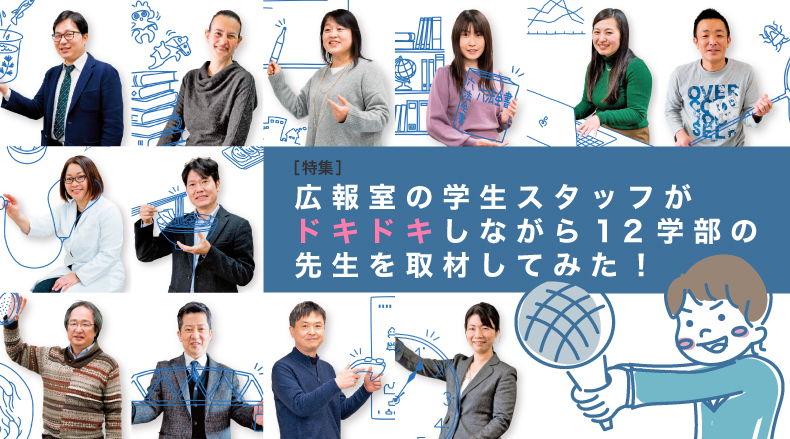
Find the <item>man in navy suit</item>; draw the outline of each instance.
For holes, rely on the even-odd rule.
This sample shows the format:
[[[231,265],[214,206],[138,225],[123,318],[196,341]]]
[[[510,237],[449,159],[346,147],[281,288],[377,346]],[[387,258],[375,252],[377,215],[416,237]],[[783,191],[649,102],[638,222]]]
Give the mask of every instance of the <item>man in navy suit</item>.
[[[44,125],[41,135],[41,145],[54,146],[119,146],[123,136],[123,111],[122,90],[118,72],[110,65],[97,60],[84,49],[88,39],[88,23],[80,13],[66,10],[58,16],[53,26],[53,38],[55,49],[64,60],[63,64],[52,68],[46,73],[43,83],[35,97],[31,100],[1,83],[2,107],[32,119],[44,118]]]

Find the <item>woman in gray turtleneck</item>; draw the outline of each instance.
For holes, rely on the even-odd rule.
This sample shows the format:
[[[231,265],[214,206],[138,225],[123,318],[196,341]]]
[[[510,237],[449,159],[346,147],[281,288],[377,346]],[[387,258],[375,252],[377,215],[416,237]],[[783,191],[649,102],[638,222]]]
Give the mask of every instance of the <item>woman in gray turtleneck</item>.
[[[179,118],[170,119],[157,146],[174,144],[185,139],[187,146],[240,146],[245,144],[251,123],[253,110],[257,107],[257,98],[253,76],[232,59],[233,53],[243,39],[240,34],[242,26],[240,17],[232,11],[222,10],[215,14],[205,35],[209,48],[211,59],[198,69],[189,71],[182,80],[178,103],[173,113]],[[188,138],[182,139],[181,129],[188,132]]]
[[[305,146],[382,146],[382,132],[387,125],[389,114],[385,77],[373,62],[361,56],[362,39],[358,24],[353,14],[346,10],[339,9],[326,14],[321,25],[322,45],[322,54],[327,65],[316,72],[297,96],[285,81],[283,72],[276,62],[270,62],[267,70],[274,93],[282,105],[297,118],[309,117]]]

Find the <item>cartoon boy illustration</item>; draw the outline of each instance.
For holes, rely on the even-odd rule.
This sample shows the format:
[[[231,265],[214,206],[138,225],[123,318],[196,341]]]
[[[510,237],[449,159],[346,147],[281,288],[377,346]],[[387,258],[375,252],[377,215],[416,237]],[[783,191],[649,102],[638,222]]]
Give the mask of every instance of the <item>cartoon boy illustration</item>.
[[[775,365],[757,353],[767,336],[767,330],[763,326],[769,310],[771,299],[761,278],[754,268],[743,259],[729,255],[716,255],[701,260],[672,282],[665,296],[665,304],[670,317],[678,322],[675,338],[677,349],[692,363],[677,365],[653,365],[619,364],[608,369],[607,386],[596,391],[584,391],[577,387],[573,388],[572,397],[586,416],[599,423],[610,421],[623,407],[632,409],[651,405],[694,404],[696,433],[694,437],[702,439],[753,438],[764,439],[773,438],[784,386],[781,374]]]

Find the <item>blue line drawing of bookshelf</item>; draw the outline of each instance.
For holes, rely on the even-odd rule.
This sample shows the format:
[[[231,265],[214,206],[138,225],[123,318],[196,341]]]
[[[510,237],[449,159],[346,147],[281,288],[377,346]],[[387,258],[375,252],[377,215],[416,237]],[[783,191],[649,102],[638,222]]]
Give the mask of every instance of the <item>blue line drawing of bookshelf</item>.
[[[560,24],[569,20],[562,20],[565,16],[571,21],[577,24],[584,24],[584,19],[577,13],[583,8],[581,7],[575,10],[570,9],[565,0],[548,0],[540,9],[533,7],[529,7],[528,10],[535,11],[535,15],[531,18],[528,18],[528,28],[532,27],[533,23],[538,23],[547,25],[551,25],[561,20]],[[577,36],[586,34],[583,30],[577,31],[569,30],[546,30],[542,31],[536,30],[528,30],[526,35],[541,36],[547,36],[570,35]]]
[[[395,39],[396,46],[395,53],[394,72],[395,80],[399,84],[395,89],[395,95],[428,95],[437,71],[441,67],[445,66],[445,50],[442,45],[442,17],[420,17],[416,32],[395,32]],[[426,123],[427,105],[427,99],[414,99],[401,100],[395,105],[396,135],[427,135]]]

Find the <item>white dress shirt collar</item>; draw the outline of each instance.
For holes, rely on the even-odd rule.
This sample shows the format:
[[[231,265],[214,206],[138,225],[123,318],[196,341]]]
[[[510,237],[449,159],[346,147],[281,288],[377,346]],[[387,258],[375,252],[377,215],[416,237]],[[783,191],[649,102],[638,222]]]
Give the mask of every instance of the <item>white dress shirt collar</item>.
[[[188,353],[184,352],[184,356],[185,364],[187,368],[191,368],[191,363],[196,360],[195,359],[191,357]],[[205,353],[204,355],[197,359],[198,363],[200,367],[205,367],[207,363],[207,356]]]

